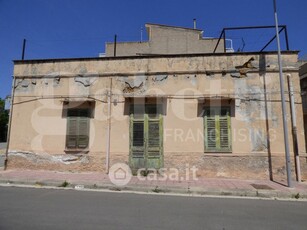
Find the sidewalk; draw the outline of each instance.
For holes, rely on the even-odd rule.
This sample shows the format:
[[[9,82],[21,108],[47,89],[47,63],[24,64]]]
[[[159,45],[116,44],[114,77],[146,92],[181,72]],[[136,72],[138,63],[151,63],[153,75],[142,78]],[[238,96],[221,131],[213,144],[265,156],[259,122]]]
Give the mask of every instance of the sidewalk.
[[[146,181],[140,180],[136,177],[132,177],[131,181],[126,186],[117,186],[112,183],[107,175],[103,173],[92,172],[84,173],[57,172],[51,171],[24,170],[9,170],[5,171],[0,171],[0,185],[30,185],[40,187],[49,186],[56,187],[65,187],[79,189],[104,189],[116,191],[130,191],[179,194],[230,196],[252,197],[275,198],[307,199],[307,182],[301,183],[293,182],[295,188],[289,188],[281,183],[265,180],[250,180],[228,179],[213,179],[199,178],[195,181],[173,181],[169,180],[163,181],[152,181],[144,179]]]

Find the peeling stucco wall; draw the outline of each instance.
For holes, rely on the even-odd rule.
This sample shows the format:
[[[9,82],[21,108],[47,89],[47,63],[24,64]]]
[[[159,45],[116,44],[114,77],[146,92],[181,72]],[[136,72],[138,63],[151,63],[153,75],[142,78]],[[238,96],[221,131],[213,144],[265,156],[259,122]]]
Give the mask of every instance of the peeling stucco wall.
[[[203,119],[198,110],[204,104],[232,106],[231,124],[232,128],[232,155],[238,159],[246,157],[251,167],[256,161],[249,157],[259,154],[266,154],[257,167],[266,168],[265,158],[269,153],[276,157],[283,156],[283,143],[279,86],[277,63],[277,54],[265,54],[265,63],[263,59],[263,54],[241,54],[176,56],[172,57],[157,57],[75,60],[67,60],[54,62],[42,61],[37,63],[27,62],[15,63],[14,74],[17,79],[15,87],[14,110],[10,151],[10,157],[15,159],[19,157],[24,158],[32,162],[47,162],[61,164],[90,165],[93,154],[101,170],[104,162],[107,125],[107,92],[112,91],[111,146],[111,159],[116,154],[126,161],[129,153],[129,117],[125,112],[125,97],[130,96],[142,97],[157,95],[166,97],[166,111],[163,118],[165,137],[164,144],[165,162],[170,165],[170,160],[178,154],[198,153],[198,157],[204,155],[204,145],[203,138],[200,134],[203,130]],[[69,98],[90,99],[95,101],[95,108],[91,124],[89,153],[83,158],[70,156],[66,159],[65,147],[66,119],[63,115],[63,100]],[[297,54],[289,52],[283,55],[284,72],[292,75],[294,89],[299,92],[299,80],[297,72]],[[300,96],[296,95],[300,155],[305,153],[302,119],[301,100]],[[205,155],[207,158],[225,156],[222,152],[217,154]],[[229,169],[222,171],[216,171],[216,175],[229,174]],[[288,114],[289,130],[291,130],[291,118]],[[208,167],[207,162],[202,162],[201,168]],[[286,109],[290,115],[289,102]],[[290,135],[291,151],[292,151],[291,133]],[[223,167],[227,168],[226,162]],[[220,97],[225,99],[216,99]]]
[[[80,75],[74,78],[75,82],[77,82],[81,84],[85,87],[89,87],[91,85],[98,79],[97,75],[88,75],[84,76]]]
[[[53,163],[70,164],[81,163],[85,164],[89,163],[89,160],[87,155],[75,154],[69,154],[51,155],[47,153],[36,153],[24,151],[10,151],[8,156],[17,157],[22,157],[34,163]]]

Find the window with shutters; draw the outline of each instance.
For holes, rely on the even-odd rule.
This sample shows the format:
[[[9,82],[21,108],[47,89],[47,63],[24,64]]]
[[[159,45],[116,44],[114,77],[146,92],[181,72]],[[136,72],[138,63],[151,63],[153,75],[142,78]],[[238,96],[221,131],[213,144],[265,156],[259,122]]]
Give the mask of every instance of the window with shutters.
[[[88,148],[89,140],[89,121],[90,109],[68,109],[67,112],[67,125],[66,144],[66,148],[69,149],[84,149]]]
[[[231,124],[230,111],[230,107],[204,107],[204,130],[205,152],[231,152]]]

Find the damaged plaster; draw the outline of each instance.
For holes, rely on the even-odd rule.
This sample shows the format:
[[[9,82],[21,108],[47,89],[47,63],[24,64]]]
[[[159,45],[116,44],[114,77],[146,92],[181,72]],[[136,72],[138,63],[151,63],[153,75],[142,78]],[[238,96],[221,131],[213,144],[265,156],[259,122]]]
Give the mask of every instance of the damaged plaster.
[[[34,163],[59,163],[69,165],[67,164],[81,163],[85,164],[89,163],[89,157],[86,155],[77,155],[75,154],[71,155],[67,154],[57,155],[50,155],[46,153],[42,154],[32,153],[34,152],[22,151],[10,151],[8,155],[11,156],[22,157]]]
[[[237,79],[235,82],[235,91],[237,95],[237,100],[235,105],[236,107],[236,112],[240,115],[239,119],[250,123],[259,120],[263,120],[268,119],[266,116],[266,110],[270,118],[275,116],[274,115],[271,108],[270,102],[266,107],[264,94],[266,93],[262,86],[257,85],[249,83],[248,84],[246,79]]]
[[[151,79],[155,82],[161,82],[167,79],[168,77],[168,75],[157,75],[155,76]]]
[[[248,72],[256,70],[277,70],[278,68],[278,61],[276,60],[271,60],[266,63],[262,63],[261,58],[259,62],[253,57],[251,57],[248,61],[243,64],[244,65],[235,66],[235,69],[234,69],[230,71],[230,75],[235,78],[249,77],[248,76]],[[299,64],[295,62],[290,61],[282,60],[282,63],[283,69],[295,69],[299,68]]]
[[[15,89],[20,92],[24,92],[24,93],[32,91],[34,88],[34,87],[37,83],[35,79],[17,79],[15,85]]]
[[[55,77],[54,80],[54,86],[58,86],[60,83],[60,77]]]
[[[75,82],[81,83],[83,86],[88,87],[94,83],[97,79],[98,77],[95,75],[89,75],[85,76],[81,75],[79,75],[74,78]]]
[[[264,134],[262,130],[256,129],[258,130],[252,129],[250,129],[250,133],[252,145],[252,151],[258,152],[265,151],[268,149],[268,144],[267,135]]]
[[[132,78],[125,79],[125,84],[127,84],[129,88],[130,87],[132,89],[141,87],[143,84],[144,86],[144,84],[147,79],[147,77],[145,76],[136,76]]]
[[[238,120],[245,122],[246,125],[250,133],[249,132],[251,143],[251,151],[256,152],[266,151],[268,148],[267,131],[264,131],[267,129],[264,122],[267,120],[272,120],[274,126],[277,121],[272,119],[272,118],[276,117],[273,111],[270,103],[266,104],[264,94],[266,93],[261,85],[257,85],[249,83],[247,78],[240,78],[235,80],[235,92],[237,93],[237,97],[235,103],[236,116]],[[256,122],[257,124],[263,123],[264,126],[258,125],[255,126]]]
[[[123,89],[122,89],[124,93],[131,93],[139,91],[138,92],[140,93],[145,92],[146,88],[146,84],[147,78],[145,75],[138,75],[140,76],[136,76],[124,78],[119,78],[118,80],[123,82],[124,84]]]
[[[30,82],[29,80],[22,80],[21,85],[21,86],[25,88],[29,86]]]
[[[236,70],[229,74],[233,77],[239,78],[246,77],[247,77],[247,73],[253,70],[258,69],[257,64],[254,57],[251,57],[248,61],[241,65],[235,67]]]

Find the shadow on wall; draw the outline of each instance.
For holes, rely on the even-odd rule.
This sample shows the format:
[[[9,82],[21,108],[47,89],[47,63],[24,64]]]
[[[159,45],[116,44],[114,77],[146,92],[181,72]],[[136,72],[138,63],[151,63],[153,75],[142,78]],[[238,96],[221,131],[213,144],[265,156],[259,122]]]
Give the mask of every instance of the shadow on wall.
[[[270,139],[270,134],[269,129],[270,131],[269,121],[268,102],[267,95],[266,76],[266,56],[264,55],[260,55],[259,62],[259,73],[263,78],[264,97],[265,105],[265,116],[266,120],[265,124],[266,128],[267,144],[268,159],[269,173],[269,177],[272,182],[274,180],[273,176],[272,157]]]
[[[67,118],[68,116],[68,110],[84,109],[88,109],[90,111],[89,116],[89,118],[94,118],[95,110],[95,102],[94,100],[90,101],[72,101],[66,100],[68,101],[63,101],[63,107],[62,114],[62,118]]]
[[[140,98],[136,98],[130,97],[132,98],[126,98],[125,100],[124,111],[124,115],[125,115],[129,116],[131,112],[136,112],[138,111],[133,111],[131,110],[133,105],[144,105],[143,109],[145,112],[145,105],[161,105],[157,107],[160,108],[161,111],[156,111],[156,112],[161,114],[164,116],[166,116],[167,112],[167,99],[163,97],[158,97],[154,98],[150,97],[146,98],[147,97]]]
[[[230,115],[231,117],[235,117],[235,99],[233,98],[215,98],[211,99],[207,98],[209,99],[199,99],[198,101],[197,112],[197,116],[200,117],[204,117],[204,108],[209,107],[221,107],[219,108],[226,107],[230,107]]]

